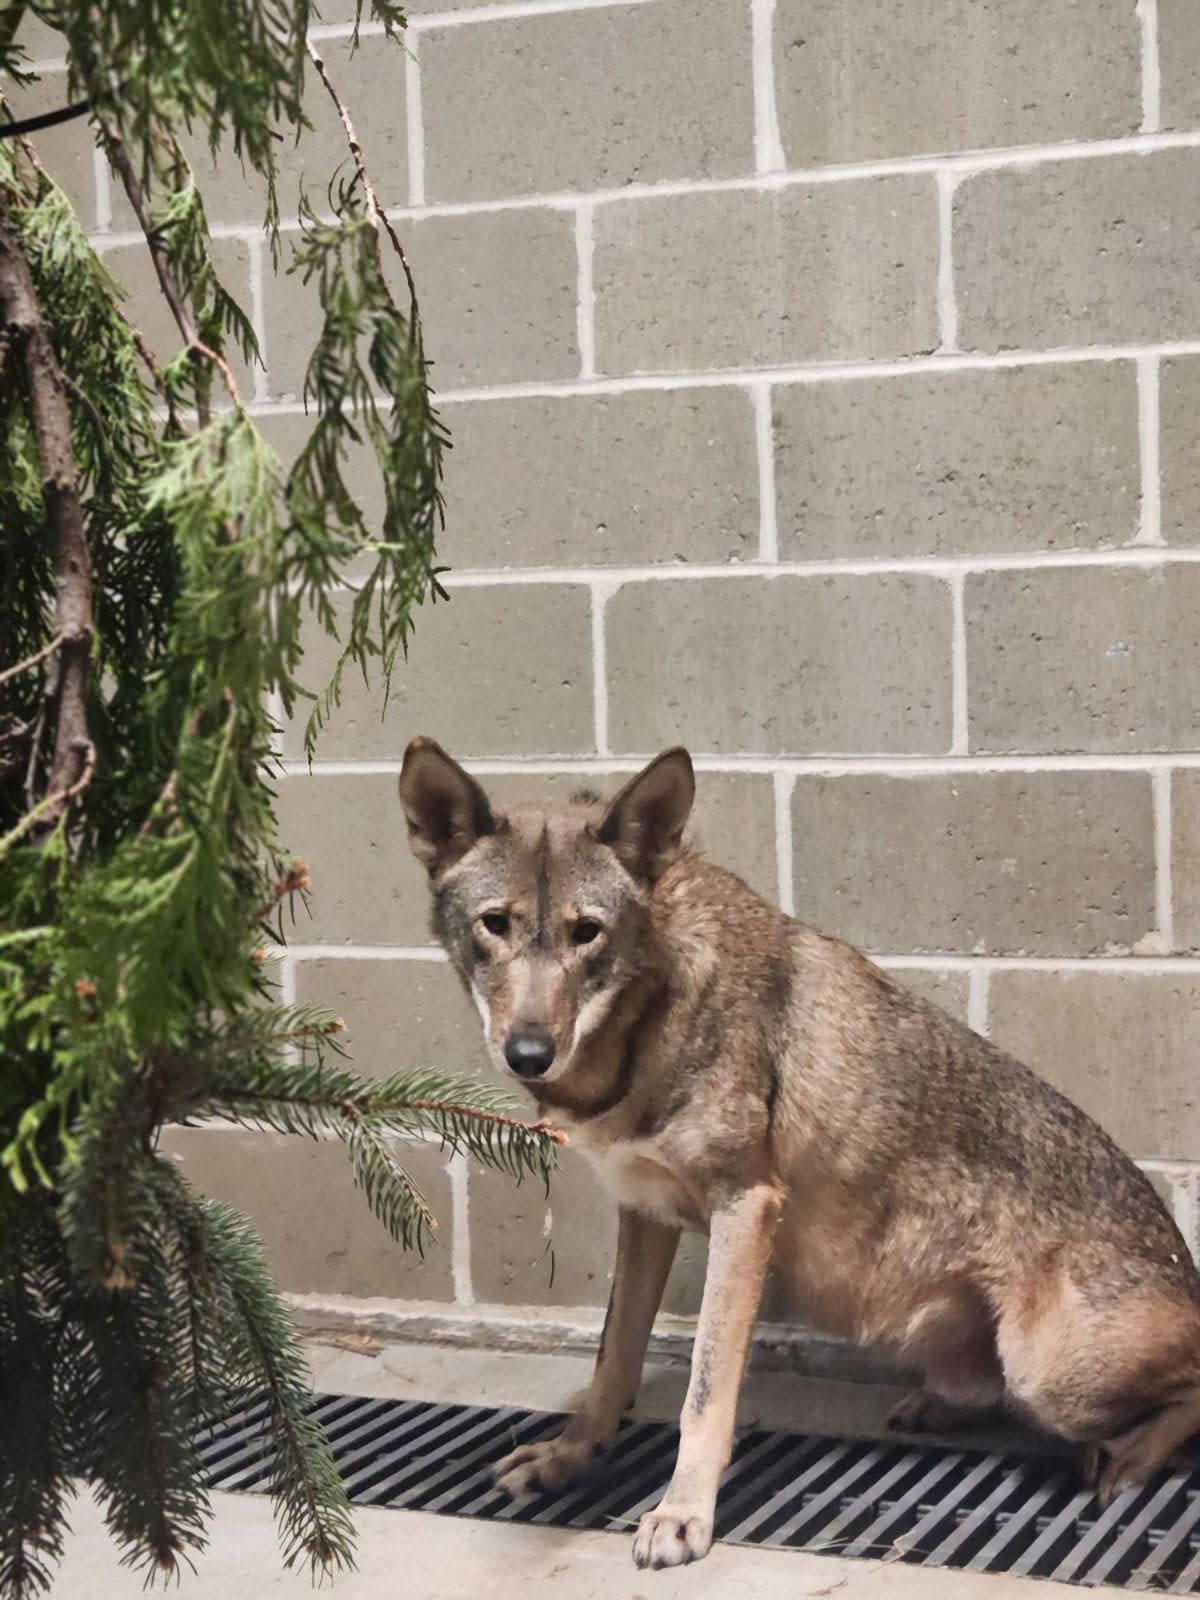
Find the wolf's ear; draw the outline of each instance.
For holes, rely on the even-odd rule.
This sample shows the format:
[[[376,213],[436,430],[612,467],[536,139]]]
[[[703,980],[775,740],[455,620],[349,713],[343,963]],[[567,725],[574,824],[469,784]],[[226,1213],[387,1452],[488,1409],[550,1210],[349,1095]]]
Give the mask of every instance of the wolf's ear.
[[[482,787],[433,740],[418,736],[407,746],[399,781],[399,795],[407,822],[410,847],[417,858],[424,863],[431,875],[435,875],[461,858],[481,837],[496,832],[497,823]]]
[[[681,746],[664,752],[625,785],[613,800],[602,822],[596,827],[596,837],[613,849],[633,877],[652,882],[664,871],[677,847],[694,801],[695,784],[690,755]]]

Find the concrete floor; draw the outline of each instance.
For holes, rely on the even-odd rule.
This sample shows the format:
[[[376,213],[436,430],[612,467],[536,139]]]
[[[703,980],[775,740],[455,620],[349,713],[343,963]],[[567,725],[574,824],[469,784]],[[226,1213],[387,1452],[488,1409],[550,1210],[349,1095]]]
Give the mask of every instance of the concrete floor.
[[[1050,1583],[770,1550],[716,1545],[707,1559],[691,1567],[658,1573],[635,1571],[626,1534],[477,1522],[424,1513],[359,1509],[358,1570],[335,1581],[336,1600],[447,1600],[488,1588],[501,1600],[728,1600],[777,1600],[832,1596],[847,1600],[1029,1600],[1037,1594],[1064,1598],[1076,1591]],[[587,1381],[591,1363],[586,1357],[504,1353],[378,1342],[353,1335],[308,1342],[314,1382],[319,1390],[566,1409]],[[268,1500],[250,1494],[215,1494],[210,1547],[178,1589],[183,1600],[252,1600],[261,1595],[300,1596],[312,1593],[308,1576],[281,1571]],[[875,1435],[898,1392],[844,1382],[750,1373],[739,1419],[832,1433]],[[144,1593],[140,1574],[121,1568],[93,1501],[83,1497],[75,1506],[72,1537],[53,1594],[63,1600],[133,1600]],[[688,1376],[680,1363],[661,1363],[650,1367],[638,1410],[649,1417],[676,1416]]]

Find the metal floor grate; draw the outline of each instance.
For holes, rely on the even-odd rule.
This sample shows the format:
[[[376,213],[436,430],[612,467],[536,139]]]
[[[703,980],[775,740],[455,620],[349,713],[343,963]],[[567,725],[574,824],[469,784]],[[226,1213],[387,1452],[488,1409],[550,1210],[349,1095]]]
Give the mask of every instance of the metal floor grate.
[[[874,1558],[886,1556],[921,1565],[1038,1576],[1086,1585],[1113,1584],[1136,1590],[1200,1594],[1200,1473],[1168,1475],[1135,1495],[1124,1495],[1101,1515],[1070,1464],[928,1445],[819,1437],[755,1429],[740,1435],[718,1501],[717,1539]],[[504,1521],[626,1531],[658,1501],[672,1469],[679,1430],[664,1423],[628,1420],[601,1470],[585,1486],[511,1502],[490,1484],[491,1465],[513,1446],[554,1436],[565,1420],[562,1414],[405,1400],[315,1395],[311,1410],[324,1427],[353,1503]],[[211,1488],[266,1491],[272,1459],[264,1404],[248,1405],[202,1433],[198,1446]]]

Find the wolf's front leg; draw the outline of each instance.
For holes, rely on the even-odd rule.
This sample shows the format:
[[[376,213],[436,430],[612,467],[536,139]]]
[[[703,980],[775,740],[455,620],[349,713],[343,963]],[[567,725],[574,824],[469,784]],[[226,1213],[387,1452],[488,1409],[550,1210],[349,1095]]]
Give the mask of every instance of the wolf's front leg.
[[[521,1446],[500,1461],[493,1471],[496,1484],[515,1497],[531,1489],[559,1490],[593,1467],[614,1439],[621,1416],[637,1395],[648,1340],[679,1240],[679,1230],[624,1207],[620,1211],[617,1254],[609,1303],[593,1378],[582,1406],[559,1437],[547,1442]]]
[[[780,1210],[780,1196],[768,1185],[745,1189],[714,1214],[711,1225],[707,1274],[694,1348],[690,1383],[681,1419],[681,1441],[675,1471],[661,1504],[642,1518],[634,1543],[634,1561],[640,1567],[663,1568],[700,1559],[711,1547],[715,1504],[720,1477],[730,1455],[738,1394],[772,1250],[772,1239]]]

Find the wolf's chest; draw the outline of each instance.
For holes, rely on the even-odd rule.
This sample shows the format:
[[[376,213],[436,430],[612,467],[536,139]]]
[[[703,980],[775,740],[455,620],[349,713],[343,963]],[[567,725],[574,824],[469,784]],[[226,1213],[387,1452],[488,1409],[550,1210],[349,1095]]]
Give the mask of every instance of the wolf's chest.
[[[571,1140],[584,1154],[602,1182],[620,1205],[644,1212],[676,1226],[695,1228],[706,1226],[702,1211],[682,1175],[659,1144],[652,1140],[619,1140],[604,1142],[574,1133]]]

